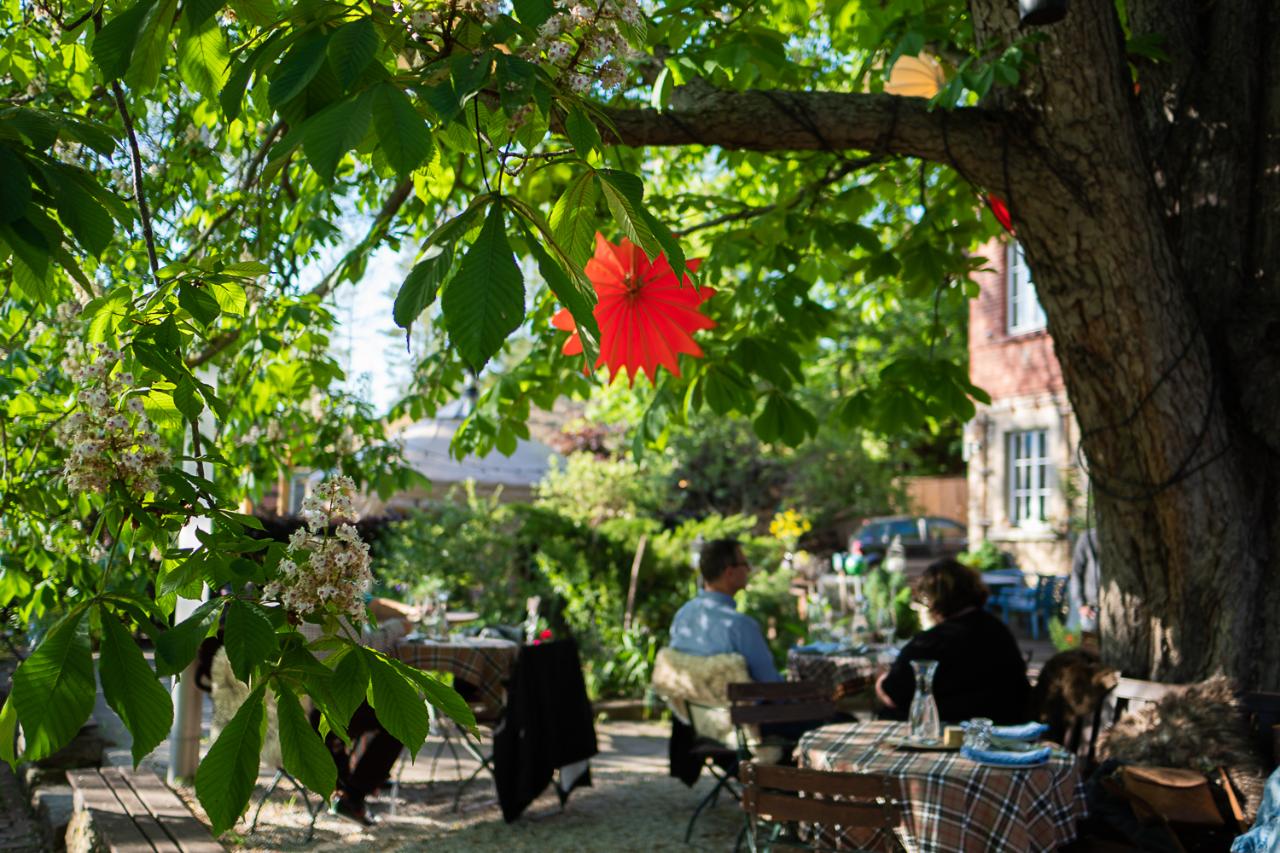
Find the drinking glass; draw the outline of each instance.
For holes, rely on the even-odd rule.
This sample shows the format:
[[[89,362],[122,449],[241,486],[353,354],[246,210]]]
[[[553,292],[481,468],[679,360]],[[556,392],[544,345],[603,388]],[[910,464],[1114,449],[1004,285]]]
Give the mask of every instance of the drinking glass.
[[[933,681],[938,665],[938,660],[916,660],[911,662],[916,679],[916,687],[910,708],[910,738],[914,741],[941,741],[942,729],[939,713],[933,693]]]
[[[435,626],[434,634],[436,639],[443,640],[447,640],[449,635],[448,610],[449,592],[442,590],[436,593],[435,598],[435,618],[434,622]]]
[[[993,722],[990,718],[974,718],[965,724],[964,746],[972,749],[983,750],[989,748],[991,741]]]

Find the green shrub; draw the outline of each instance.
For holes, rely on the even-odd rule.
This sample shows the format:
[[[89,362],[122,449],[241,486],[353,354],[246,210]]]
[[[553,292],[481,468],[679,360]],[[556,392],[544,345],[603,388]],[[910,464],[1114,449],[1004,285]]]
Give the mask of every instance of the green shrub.
[[[1012,566],[1012,558],[1010,554],[1001,550],[991,540],[984,540],[977,548],[958,555],[958,561],[967,566],[977,571],[982,572],[1006,568]]]

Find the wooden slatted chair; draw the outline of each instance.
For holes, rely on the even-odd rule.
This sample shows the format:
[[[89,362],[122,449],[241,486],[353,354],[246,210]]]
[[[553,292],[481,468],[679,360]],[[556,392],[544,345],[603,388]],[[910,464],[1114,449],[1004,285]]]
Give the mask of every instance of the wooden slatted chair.
[[[877,832],[897,848],[902,849],[896,831],[902,822],[902,804],[897,798],[897,786],[884,775],[835,772],[770,765],[747,762],[740,769],[743,792],[742,804],[747,816],[746,834],[751,853],[774,850],[778,846],[815,851],[850,850],[842,838],[850,829],[871,839]]]

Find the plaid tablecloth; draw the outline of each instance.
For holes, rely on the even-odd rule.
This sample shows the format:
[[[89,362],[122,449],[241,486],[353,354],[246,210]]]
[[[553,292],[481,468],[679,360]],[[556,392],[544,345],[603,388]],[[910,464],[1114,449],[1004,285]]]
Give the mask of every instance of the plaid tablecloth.
[[[462,679],[476,687],[481,701],[495,710],[503,708],[505,701],[505,682],[510,676],[519,654],[519,644],[507,640],[484,638],[467,638],[442,642],[433,640],[413,641],[400,641],[393,648],[393,654],[400,660],[417,668],[429,671],[452,673],[456,679]]]
[[[825,654],[804,653],[790,650],[787,659],[787,668],[792,680],[819,682],[832,691],[839,685],[853,680],[869,678],[875,674],[876,664],[874,653],[864,654]]]
[[[984,766],[963,757],[957,752],[915,752],[895,749],[883,741],[904,736],[908,731],[905,723],[872,722],[824,726],[805,735],[798,745],[800,766],[836,771],[881,773],[897,779],[901,784],[905,825],[900,831],[900,839],[908,850],[929,853],[948,851],[1005,851],[1025,853],[1054,850],[1076,838],[1076,821],[1086,815],[1084,787],[1075,758],[1057,751],[1045,766],[1018,769]],[[859,839],[869,849],[893,850],[893,843],[882,832],[872,839]]]

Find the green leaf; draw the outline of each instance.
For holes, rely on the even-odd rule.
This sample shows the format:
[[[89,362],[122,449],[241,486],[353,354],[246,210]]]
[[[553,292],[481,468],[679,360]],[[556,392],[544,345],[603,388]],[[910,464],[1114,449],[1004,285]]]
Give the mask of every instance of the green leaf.
[[[501,204],[493,204],[479,235],[463,259],[458,272],[443,291],[442,306],[450,336],[464,361],[475,370],[480,370],[524,319],[524,294],[523,279],[505,234]]]
[[[327,184],[331,184],[338,164],[345,153],[355,148],[363,138],[368,129],[370,121],[370,98],[367,92],[351,99],[331,105],[306,121],[303,132],[303,147],[309,162]]]
[[[133,637],[117,617],[105,611],[101,611],[102,634],[100,650],[100,676],[105,700],[117,713],[132,736],[131,751],[135,766],[167,737],[173,720],[173,709],[170,695],[159,682]]]
[[[91,255],[98,256],[106,249],[114,235],[115,229],[113,220],[107,209],[75,182],[68,180],[55,172],[51,183],[54,194],[55,206],[59,217],[75,237],[76,241]]]
[[[206,287],[196,285],[183,281],[179,286],[179,305],[189,313],[198,322],[202,325],[207,326],[215,320],[221,312],[221,307],[216,299]]]
[[[48,265],[51,246],[43,233],[31,223],[29,219],[23,218],[8,224],[0,224],[0,236],[9,246],[16,258],[23,261],[42,281],[48,271]]]
[[[4,760],[11,768],[16,768],[18,760],[16,749],[17,714],[11,695],[5,701],[0,709],[0,760]]]
[[[380,44],[380,40],[371,18],[365,17],[340,27],[332,33],[327,50],[329,61],[339,81],[345,90],[350,88],[374,57]]]
[[[161,69],[171,53],[170,35],[177,8],[177,0],[159,0],[149,14],[136,44],[128,71],[124,75],[126,80],[133,89],[148,90],[154,87],[158,81]]]
[[[450,65],[454,96],[459,104],[465,104],[468,97],[481,89],[488,77],[492,61],[492,51],[486,51],[477,54],[461,51],[453,54],[450,60]]]
[[[225,599],[219,597],[203,603],[185,620],[161,634],[156,640],[156,671],[160,676],[174,675],[182,672],[194,658],[200,644],[207,635],[210,626],[218,615],[219,608],[225,603]]]
[[[417,318],[435,299],[440,288],[452,267],[453,253],[451,246],[434,246],[429,248],[427,257],[417,263],[406,278],[396,296],[393,308],[393,317],[396,325],[407,330]]]
[[[204,408],[203,400],[194,382],[188,376],[182,376],[178,380],[172,394],[175,406],[188,421],[197,419]]]
[[[224,632],[224,643],[233,673],[243,682],[251,683],[255,664],[269,664],[279,655],[279,648],[274,629],[267,617],[256,604],[233,599],[227,609],[226,626]]]
[[[0,198],[5,202],[0,207],[0,223],[9,223],[23,217],[31,197],[30,177],[22,159],[6,145],[0,145]]]
[[[615,221],[631,241],[640,246],[651,259],[663,251],[663,246],[653,232],[643,206],[643,185],[639,178],[628,173],[615,170],[599,170],[600,186]],[[673,271],[683,269],[683,252],[680,256],[681,266],[677,267],[671,257]]]
[[[328,37],[319,36],[295,45],[285,56],[271,74],[268,92],[268,101],[271,108],[278,109],[301,94],[318,72],[325,60]]]
[[[428,702],[468,731],[476,731],[476,723],[473,710],[454,688],[450,687],[426,672],[389,657],[384,659],[390,664],[403,676],[415,684],[425,695]]]
[[[592,256],[596,224],[595,209],[598,196],[595,170],[587,170],[573,179],[553,207],[550,222],[556,240],[571,260],[580,270]]]
[[[599,133],[593,122],[581,106],[575,105],[566,118],[565,125],[566,134],[579,156],[584,159],[588,159],[592,151],[602,149],[602,141]]]
[[[211,18],[224,6],[224,0],[188,0],[184,5],[183,15],[187,20],[190,27],[198,27]]]
[[[421,748],[429,729],[429,713],[413,682],[393,666],[386,658],[368,649],[360,649],[370,675],[369,699],[381,724],[414,755]]]
[[[132,55],[149,12],[157,0],[140,0],[135,4],[111,18],[94,37],[93,46],[94,60],[107,82],[123,77],[128,69]]]
[[[595,303],[595,292],[585,274],[576,270],[571,274],[543,247],[538,239],[530,230],[526,229],[526,244],[537,262],[540,274],[557,298],[570,312],[574,319],[587,363],[593,364],[598,354],[599,344],[599,329],[593,310]]]
[[[222,312],[234,316],[243,316],[247,306],[247,298],[244,288],[232,282],[220,281],[210,283],[208,288]]]
[[[79,631],[85,608],[77,607],[55,625],[13,675],[11,696],[25,737],[26,747],[23,757],[25,761],[37,761],[51,755],[71,740],[92,712],[96,690],[92,657],[86,632]]]
[[[339,718],[338,723],[345,727],[365,697],[370,678],[368,671],[358,647],[353,646],[344,654],[335,667],[328,694],[331,706]]]
[[[211,100],[216,99],[228,80],[230,58],[225,37],[216,20],[210,17],[199,24],[188,23],[179,47],[178,67],[183,80],[192,88]]]
[[[277,697],[277,719],[282,761],[285,770],[300,780],[307,789],[318,794],[325,800],[335,789],[337,773],[333,757],[316,730],[309,722],[296,695],[287,687],[276,681],[272,683]]]
[[[274,33],[230,69],[226,83],[219,94],[219,102],[228,121],[236,119],[240,114],[245,93],[250,78],[257,68],[260,58],[273,47],[280,37],[279,33]]]
[[[537,28],[547,21],[555,11],[552,0],[513,0],[513,9],[520,22],[530,27]]]
[[[263,739],[265,684],[260,684],[252,691],[220,734],[199,766],[195,780],[196,793],[211,821],[213,834],[220,834],[231,828],[246,808],[256,780]]]
[[[402,177],[409,174],[432,155],[433,141],[425,120],[419,115],[406,95],[397,87],[391,84],[381,84],[373,90],[372,112],[374,125],[378,138],[380,149],[393,169]]]

